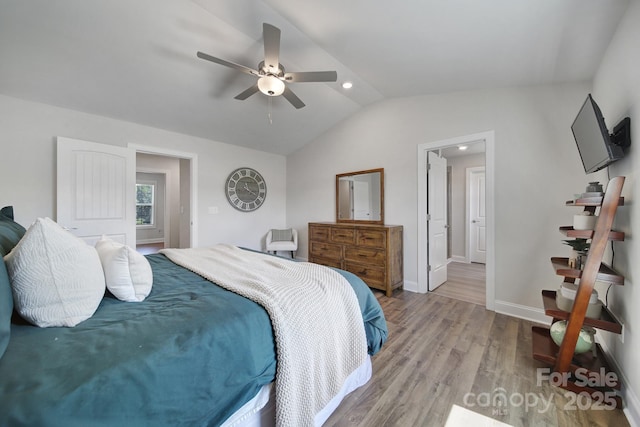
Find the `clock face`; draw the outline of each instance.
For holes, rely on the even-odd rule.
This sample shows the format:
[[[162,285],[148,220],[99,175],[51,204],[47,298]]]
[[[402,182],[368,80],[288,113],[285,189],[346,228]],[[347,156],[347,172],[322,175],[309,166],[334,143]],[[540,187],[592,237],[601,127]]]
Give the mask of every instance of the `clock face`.
[[[250,168],[245,167],[237,169],[231,173],[227,179],[225,187],[226,196],[230,204],[235,208],[244,212],[248,212],[256,210],[264,203],[266,196],[266,184],[263,178],[258,172]]]

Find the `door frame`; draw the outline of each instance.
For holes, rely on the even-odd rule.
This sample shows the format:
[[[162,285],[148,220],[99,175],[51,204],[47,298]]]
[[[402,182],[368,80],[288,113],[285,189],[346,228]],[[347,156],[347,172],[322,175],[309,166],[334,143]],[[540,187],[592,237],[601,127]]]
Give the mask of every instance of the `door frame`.
[[[198,247],[198,206],[197,195],[198,183],[197,179],[198,173],[198,158],[197,154],[193,153],[144,145],[135,143],[128,143],[128,148],[132,148],[137,153],[143,153],[189,160],[190,164],[190,217],[190,247]]]
[[[419,144],[417,148],[418,206],[417,212],[418,230],[418,243],[417,254],[418,276],[417,292],[422,293],[428,292],[428,240],[426,216],[427,212],[427,152],[444,148],[481,141],[485,142],[486,194],[487,224],[486,297],[485,308],[494,311],[495,307],[495,199],[494,195],[495,181],[495,132],[491,130],[484,132],[476,133],[443,140]]]

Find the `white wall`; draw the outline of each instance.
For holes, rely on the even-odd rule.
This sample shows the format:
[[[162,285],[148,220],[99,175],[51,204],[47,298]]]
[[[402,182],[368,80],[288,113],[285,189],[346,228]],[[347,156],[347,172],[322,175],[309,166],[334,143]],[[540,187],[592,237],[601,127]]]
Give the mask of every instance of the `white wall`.
[[[287,158],[287,217],[289,225],[301,230],[300,257],[307,257],[307,222],[312,221],[333,221],[335,214],[335,174],[380,167],[385,167],[385,223],[404,225],[404,269],[405,284],[417,281],[417,145],[491,130],[495,130],[496,279],[495,283],[497,307],[506,311],[511,308],[530,307],[542,311],[540,291],[560,284],[549,263],[549,257],[568,255],[568,250],[561,242],[563,236],[558,231],[559,225],[569,224],[573,213],[563,205],[576,192],[582,191],[588,183],[569,127],[591,86],[584,84],[577,84],[465,92],[387,100],[370,106]]]
[[[628,417],[632,419],[632,425],[640,425],[640,366],[637,362],[640,351],[640,312],[638,308],[640,301],[640,255],[640,241],[632,230],[640,230],[640,208],[637,203],[640,198],[640,188],[638,184],[640,165],[640,28],[640,1],[632,1],[605,55],[594,80],[593,95],[604,115],[607,125],[611,129],[621,119],[627,116],[631,118],[631,148],[627,157],[611,166],[609,171],[611,176],[626,176],[625,186],[622,193],[625,198],[625,206],[619,208],[614,227],[626,233],[625,241],[615,244],[614,268],[627,277],[624,286],[613,286],[609,293],[609,301],[612,311],[624,322],[624,344],[616,334],[602,333],[600,335],[613,355],[621,370],[626,391],[624,398]],[[606,173],[592,174],[602,181],[606,181]],[[603,296],[607,288],[599,288]]]
[[[131,123],[41,104],[0,96],[0,205],[14,205],[18,222],[28,225],[38,217],[45,216],[55,218],[56,206],[56,194],[55,136],[63,136],[101,143],[123,146],[131,143],[196,154],[198,162],[198,192],[197,196],[198,246],[205,246],[223,242],[259,249],[269,228],[282,228],[286,226],[285,198],[286,160],[281,156]],[[242,213],[229,206],[224,194],[224,182],[231,171],[240,166],[253,167],[261,173],[267,182],[268,191],[265,204],[254,213]],[[218,207],[220,213],[213,215],[208,213],[208,207]]]

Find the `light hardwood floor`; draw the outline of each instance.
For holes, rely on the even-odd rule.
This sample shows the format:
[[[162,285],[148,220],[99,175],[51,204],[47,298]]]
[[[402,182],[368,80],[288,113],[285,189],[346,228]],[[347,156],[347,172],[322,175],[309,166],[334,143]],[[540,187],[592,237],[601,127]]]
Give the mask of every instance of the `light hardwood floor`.
[[[484,264],[472,263],[450,262],[447,267],[447,281],[432,292],[435,294],[485,306],[486,302],[486,270]]]
[[[403,426],[444,426],[451,407],[455,404],[513,426],[609,426],[623,427],[629,425],[621,410],[586,410],[572,409],[572,395],[563,389],[552,386],[546,381],[537,384],[536,369],[547,367],[531,358],[531,322],[488,311],[482,306],[437,295],[396,292],[390,299],[376,290],[376,295],[384,310],[389,329],[389,338],[385,346],[373,359],[373,377],[366,385],[350,394],[324,426]],[[490,402],[501,395],[508,399],[506,405],[494,405]],[[551,402],[548,409],[541,399]],[[529,399],[530,407],[520,400]]]
[[[136,247],[136,251],[144,255],[147,255],[156,253],[160,250],[164,248],[164,243],[153,243],[149,244],[138,244]]]

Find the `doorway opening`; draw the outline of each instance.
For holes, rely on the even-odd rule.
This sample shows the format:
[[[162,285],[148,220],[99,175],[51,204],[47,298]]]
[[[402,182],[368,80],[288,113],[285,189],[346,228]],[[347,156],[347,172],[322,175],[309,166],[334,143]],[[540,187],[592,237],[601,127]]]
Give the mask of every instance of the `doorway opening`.
[[[446,242],[447,266],[450,288],[456,288],[455,283],[471,286],[476,300],[471,302],[481,303],[491,310],[495,308],[494,257],[493,191],[494,185],[494,131],[489,131],[430,143],[420,144],[418,150],[418,292],[425,293],[437,289],[431,283],[430,269],[432,262],[438,261],[438,255],[430,252],[438,250],[438,246],[429,241],[429,227],[433,222],[433,215],[429,218],[429,153],[436,153],[438,157],[445,159],[448,163],[446,177],[446,200],[439,202],[437,197],[431,203],[442,203],[447,207]],[[474,175],[476,190],[480,182],[482,186],[481,202],[470,201],[469,197],[472,193],[468,187],[469,175],[467,169],[484,166],[485,170],[484,177],[480,180]],[[479,221],[468,211],[471,206],[483,209],[482,224],[475,222],[479,226],[471,229],[475,234],[470,233],[468,225],[474,220]],[[470,248],[483,248],[486,264],[476,258],[471,258]],[[451,298],[461,289],[452,289]],[[468,146],[467,151],[459,150],[460,146]],[[437,204],[435,212],[439,212],[442,207]],[[439,290],[444,291],[444,286]]]
[[[152,253],[164,248],[187,248],[197,246],[196,216],[197,172],[197,158],[195,154],[133,144],[128,146],[136,151],[136,169],[137,181],[144,183],[154,182],[156,191],[155,200],[164,202],[158,205],[153,217],[154,225],[141,224],[137,225],[136,236],[136,246],[139,252]]]

